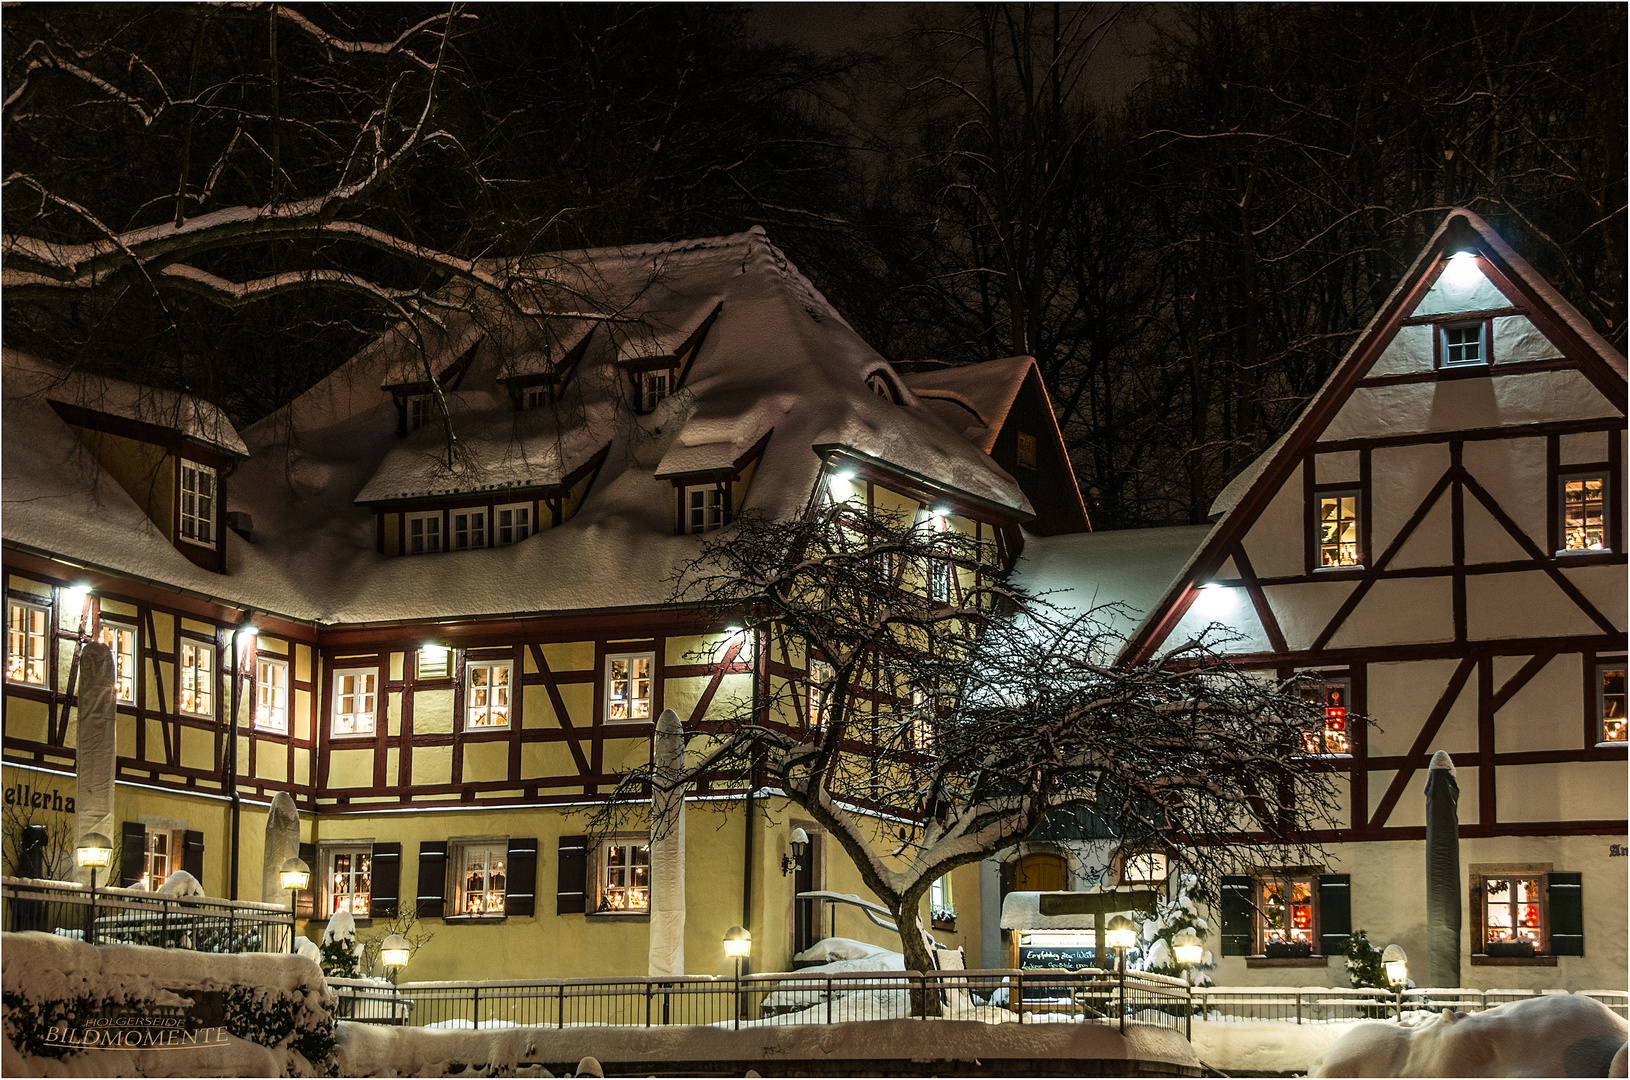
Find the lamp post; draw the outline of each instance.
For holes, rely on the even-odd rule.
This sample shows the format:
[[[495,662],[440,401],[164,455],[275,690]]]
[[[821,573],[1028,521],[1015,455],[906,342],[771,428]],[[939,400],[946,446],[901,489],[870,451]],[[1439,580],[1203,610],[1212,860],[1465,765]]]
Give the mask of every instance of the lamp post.
[[[87,926],[86,939],[89,944],[95,944],[96,900],[96,872],[98,868],[110,867],[112,851],[111,842],[105,835],[95,832],[86,834],[80,838],[76,847],[76,862],[79,867],[90,869],[90,917]]]
[[[1200,965],[1204,958],[1204,948],[1202,938],[1191,928],[1184,928],[1173,937],[1173,951],[1176,962],[1184,971],[1185,981],[1189,983],[1189,972]],[[1186,1037],[1191,1037],[1193,1009],[1188,1007],[1185,1011],[1186,1017]],[[1189,997],[1192,1001],[1192,990]]]
[[[1124,1034],[1126,1022],[1126,999],[1125,990],[1126,968],[1126,951],[1136,943],[1136,930],[1131,920],[1124,915],[1117,915],[1109,918],[1104,935],[1104,941],[1107,947],[1114,949],[1118,953],[1120,1031]]]
[[[410,944],[404,936],[393,933],[384,939],[381,945],[380,958],[387,972],[387,976],[392,986],[396,985],[400,970],[408,961],[411,949]]]
[[[311,873],[310,866],[297,856],[291,856],[281,864],[279,878],[281,887],[291,892],[291,954],[297,952],[297,943],[295,933],[295,919],[297,908],[297,892],[310,887]]]
[[[724,935],[723,945],[726,956],[735,959],[736,1004],[735,1027],[739,1029],[743,1003],[741,992],[742,965],[745,958],[751,953],[751,935],[743,926],[734,925]]]
[[[1408,981],[1407,955],[1400,945],[1394,943],[1388,945],[1383,952],[1382,961],[1389,984],[1394,988],[1396,1005],[1395,1018],[1401,1021],[1402,997]]]

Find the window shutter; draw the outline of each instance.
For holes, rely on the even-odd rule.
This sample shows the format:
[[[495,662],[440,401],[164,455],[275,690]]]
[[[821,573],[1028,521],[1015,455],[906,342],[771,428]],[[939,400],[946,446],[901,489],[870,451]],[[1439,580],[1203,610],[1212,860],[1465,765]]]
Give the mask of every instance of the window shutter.
[[[196,830],[188,830],[185,834],[184,847],[185,845],[183,868],[201,883],[203,878],[203,864],[204,842],[203,832]]]
[[[312,888],[297,891],[295,897],[295,913],[297,918],[309,919],[314,917],[316,912],[315,887],[325,871],[318,863],[315,844],[301,843],[298,847],[298,856],[310,868]]]
[[[588,855],[586,836],[561,836],[559,840],[557,874],[557,914],[586,913],[586,898]]]
[[[1222,952],[1224,956],[1246,956],[1252,954],[1251,878],[1247,875],[1227,875],[1222,878],[1221,893],[1222,923]]]
[[[372,848],[369,914],[370,918],[392,918],[399,912],[401,843],[386,843],[375,843]]]
[[[508,875],[506,884],[505,913],[512,916],[533,916],[535,912],[535,896],[538,855],[538,841],[534,839],[510,839],[508,850]]]
[[[417,917],[443,917],[445,913],[447,846],[445,841],[425,841],[420,844],[416,906]]]
[[[20,856],[17,871],[19,877],[39,879],[45,878],[45,855],[49,840],[49,831],[44,825],[29,825],[22,829],[20,835]]]
[[[1344,950],[1351,935],[1351,901],[1350,874],[1324,874],[1319,876],[1318,891],[1318,919],[1321,931],[1321,953],[1326,956],[1340,955]]]
[[[122,827],[119,870],[119,882],[122,887],[133,887],[139,881],[144,871],[146,847],[146,827],[139,821],[126,821]]]
[[[1578,873],[1551,873],[1548,877],[1548,898],[1550,925],[1551,952],[1553,956],[1583,956],[1582,874]]]

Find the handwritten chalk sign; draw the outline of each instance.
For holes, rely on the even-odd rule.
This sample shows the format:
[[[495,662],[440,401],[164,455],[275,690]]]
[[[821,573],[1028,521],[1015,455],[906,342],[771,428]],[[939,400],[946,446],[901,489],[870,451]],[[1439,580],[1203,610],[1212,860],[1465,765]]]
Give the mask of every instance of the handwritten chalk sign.
[[[1022,970],[1075,970],[1095,967],[1095,949],[1090,946],[1020,946],[1018,967]]]

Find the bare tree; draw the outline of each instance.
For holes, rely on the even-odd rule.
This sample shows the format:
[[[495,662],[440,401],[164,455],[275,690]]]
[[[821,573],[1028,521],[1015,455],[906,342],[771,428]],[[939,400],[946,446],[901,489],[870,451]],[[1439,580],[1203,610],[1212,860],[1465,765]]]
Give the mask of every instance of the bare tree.
[[[1136,667],[1115,666],[1119,639],[1102,609],[1071,617],[1007,580],[992,548],[958,533],[836,503],[795,522],[745,518],[714,542],[677,579],[675,602],[740,613],[759,650],[755,692],[717,703],[688,750],[693,763],[682,776],[654,775],[649,766],[628,771],[596,819],[597,831],[644,803],[653,785],[689,784],[707,776],[715,789],[752,780],[777,789],[820,824],[852,859],[866,885],[895,916],[909,969],[931,970],[927,947],[916,927],[919,903],[935,878],[1024,840],[1050,811],[1087,807],[1132,848],[1172,850],[1175,868],[1215,884],[1220,874],[1267,861],[1305,862],[1335,806],[1334,787],[1319,760],[1301,755],[1301,733],[1323,721],[1291,688],[1232,667],[1215,652],[1216,631]]]

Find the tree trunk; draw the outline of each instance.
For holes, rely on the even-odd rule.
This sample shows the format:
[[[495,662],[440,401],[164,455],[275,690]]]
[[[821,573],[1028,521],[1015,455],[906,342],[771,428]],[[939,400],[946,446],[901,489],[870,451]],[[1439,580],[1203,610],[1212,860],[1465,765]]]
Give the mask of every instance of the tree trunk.
[[[899,898],[898,904],[892,903],[888,905],[899,929],[906,972],[932,973],[939,968],[930,952],[917,912],[923,891],[919,889],[914,896]],[[911,1008],[913,1016],[941,1016],[941,1000],[937,989],[931,988],[925,990],[919,986],[911,989]]]

